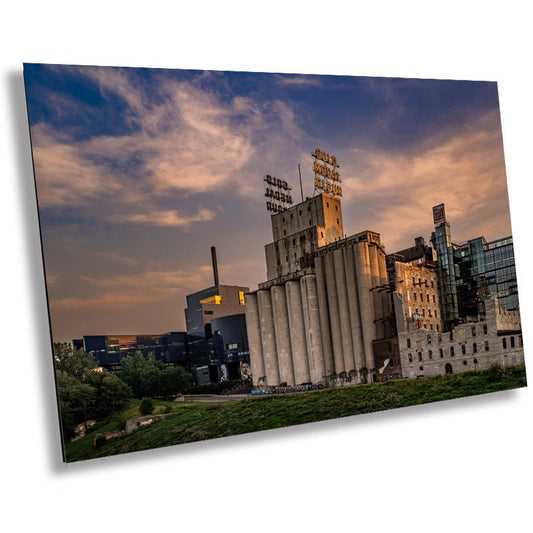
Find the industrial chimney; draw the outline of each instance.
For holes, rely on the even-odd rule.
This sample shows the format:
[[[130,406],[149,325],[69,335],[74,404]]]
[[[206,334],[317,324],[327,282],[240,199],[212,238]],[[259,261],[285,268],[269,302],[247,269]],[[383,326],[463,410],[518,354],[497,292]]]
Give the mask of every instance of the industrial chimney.
[[[211,248],[212,262],[213,269],[214,283],[217,288],[219,285],[219,281],[218,268],[216,254],[216,249],[213,245]]]

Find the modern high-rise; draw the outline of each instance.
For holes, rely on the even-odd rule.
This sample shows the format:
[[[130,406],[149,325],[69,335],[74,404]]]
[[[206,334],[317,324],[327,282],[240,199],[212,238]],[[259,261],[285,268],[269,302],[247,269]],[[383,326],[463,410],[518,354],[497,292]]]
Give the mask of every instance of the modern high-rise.
[[[445,331],[449,331],[458,324],[482,318],[485,313],[485,300],[498,298],[500,308],[508,310],[519,310],[518,293],[512,236],[489,242],[481,236],[460,244],[452,242],[450,225],[445,216],[444,203],[433,208],[435,230],[432,234],[431,241],[437,253],[437,269],[441,307]]]

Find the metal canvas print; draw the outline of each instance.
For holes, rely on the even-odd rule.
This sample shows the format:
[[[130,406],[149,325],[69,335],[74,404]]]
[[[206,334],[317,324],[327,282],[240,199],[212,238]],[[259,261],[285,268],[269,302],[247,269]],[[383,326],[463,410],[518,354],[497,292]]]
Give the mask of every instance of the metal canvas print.
[[[523,342],[496,82],[27,64],[23,65],[49,309],[52,350],[64,460],[70,462],[235,435],[526,386]]]

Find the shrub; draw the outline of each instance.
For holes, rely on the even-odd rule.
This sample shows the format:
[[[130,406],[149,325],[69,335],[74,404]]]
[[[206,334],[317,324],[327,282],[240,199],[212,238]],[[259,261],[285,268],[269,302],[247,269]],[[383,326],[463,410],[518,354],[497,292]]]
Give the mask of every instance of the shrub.
[[[496,363],[494,363],[489,367],[488,372],[488,381],[492,383],[493,382],[497,382],[503,380],[505,373],[505,372],[503,368],[500,364]]]
[[[151,399],[146,397],[141,400],[141,401],[139,409],[142,416],[146,416],[152,414],[154,407],[153,403]]]
[[[94,445],[96,449],[106,443],[107,440],[105,435],[97,435],[94,440]]]

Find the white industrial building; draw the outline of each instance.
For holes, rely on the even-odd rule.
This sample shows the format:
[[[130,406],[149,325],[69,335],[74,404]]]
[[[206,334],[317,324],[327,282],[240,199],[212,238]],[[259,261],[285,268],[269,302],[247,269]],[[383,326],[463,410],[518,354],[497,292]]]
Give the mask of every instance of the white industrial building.
[[[385,251],[378,233],[365,231],[349,237],[344,236],[340,198],[323,193],[272,216],[273,242],[265,246],[268,279],[256,291],[246,294],[246,320],[254,385],[262,387],[295,386],[306,384],[324,384],[361,383],[375,380],[376,372],[372,341],[393,336],[392,322],[394,318],[388,287]]]

